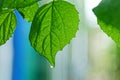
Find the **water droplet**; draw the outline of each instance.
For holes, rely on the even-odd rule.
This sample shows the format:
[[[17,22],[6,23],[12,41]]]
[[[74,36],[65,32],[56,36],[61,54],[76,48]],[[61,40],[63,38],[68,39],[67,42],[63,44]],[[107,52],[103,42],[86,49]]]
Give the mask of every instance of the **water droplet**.
[[[50,66],[50,68],[55,68],[52,66]]]

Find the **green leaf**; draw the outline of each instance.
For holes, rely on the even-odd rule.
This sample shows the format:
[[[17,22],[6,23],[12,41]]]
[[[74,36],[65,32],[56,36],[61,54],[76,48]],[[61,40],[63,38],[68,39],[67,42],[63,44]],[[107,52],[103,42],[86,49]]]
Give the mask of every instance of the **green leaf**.
[[[13,12],[14,11],[6,10],[4,11],[0,11],[0,45],[5,44],[3,43],[7,43],[6,42],[12,35],[15,29],[16,25],[16,18]]]
[[[23,8],[27,6],[29,6],[39,1],[40,0],[2,0],[1,5],[0,3],[0,7],[4,8],[13,9],[17,9],[15,8],[19,9],[17,8]]]
[[[39,54],[47,58],[52,66],[55,66],[55,56],[58,51],[63,49],[65,46],[66,45],[70,43],[70,41],[75,35],[78,29],[79,19],[78,13],[76,9],[75,10],[75,6],[67,2],[63,1],[54,1],[39,8],[33,20],[33,21],[29,37],[31,44]]]
[[[19,8],[18,10],[21,14],[23,17],[24,18],[28,20],[28,21],[32,21],[33,20],[34,16],[37,11],[39,7],[37,2],[32,5],[28,6],[24,8]]]
[[[101,27],[102,30],[109,36],[120,46],[120,10],[119,3],[120,5],[120,0],[114,0],[116,1],[112,0],[102,0],[100,4],[95,8],[93,10],[95,14],[97,17],[98,23]]]

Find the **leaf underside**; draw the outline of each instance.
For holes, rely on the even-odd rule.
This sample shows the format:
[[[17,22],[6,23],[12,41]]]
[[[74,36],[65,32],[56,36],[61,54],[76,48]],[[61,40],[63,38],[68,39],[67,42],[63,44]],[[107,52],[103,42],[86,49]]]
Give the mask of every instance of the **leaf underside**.
[[[5,44],[3,43],[7,43],[6,42],[12,35],[16,27],[16,18],[13,12],[14,11],[5,10],[7,11],[0,11],[0,45]]]
[[[97,17],[98,23],[103,31],[109,36],[116,42],[119,47],[120,45],[120,7],[119,9],[120,0],[114,0],[116,1],[112,0],[102,0],[100,4],[95,8],[93,10],[95,14]]]
[[[75,35],[78,29],[79,20],[78,13],[74,6],[71,4],[67,2],[63,1],[54,1],[39,8],[33,20],[33,21],[29,37],[31,44],[35,49],[38,52],[43,56],[46,57],[52,66],[55,66],[55,56],[58,51],[63,49],[65,46],[66,45],[70,43],[70,41]]]

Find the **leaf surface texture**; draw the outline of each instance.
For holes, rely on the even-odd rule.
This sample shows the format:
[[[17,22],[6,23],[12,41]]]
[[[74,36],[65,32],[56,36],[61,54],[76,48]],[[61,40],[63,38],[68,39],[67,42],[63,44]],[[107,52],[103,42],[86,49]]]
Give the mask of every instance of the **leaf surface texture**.
[[[33,21],[29,37],[31,44],[39,54],[47,58],[51,65],[54,66],[55,66],[55,56],[58,51],[62,50],[65,46],[66,45],[70,43],[70,41],[75,35],[78,29],[79,19],[78,13],[76,9],[75,10],[75,6],[67,2],[63,1],[53,1],[48,4],[44,5],[45,6],[40,7],[36,14],[34,19],[33,20]]]
[[[14,11],[6,10],[4,11],[0,11],[0,45],[5,44],[3,43],[7,43],[6,42],[12,35],[16,27],[16,18],[13,12]]]

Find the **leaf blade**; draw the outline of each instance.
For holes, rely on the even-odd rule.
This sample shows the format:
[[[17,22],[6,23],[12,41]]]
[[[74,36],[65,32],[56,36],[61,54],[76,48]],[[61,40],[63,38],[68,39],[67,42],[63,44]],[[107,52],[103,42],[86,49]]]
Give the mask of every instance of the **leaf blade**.
[[[0,12],[0,45],[3,45],[5,42],[6,44],[6,42],[12,35],[16,27],[16,18],[13,12],[14,11],[7,11],[9,10]]]
[[[63,1],[54,1],[56,2],[52,2],[41,7],[36,14],[36,15],[33,21],[29,37],[31,44],[35,49],[38,52],[43,56],[47,58],[52,66],[56,65],[55,64],[55,56],[58,51],[63,49],[65,45],[67,45],[73,37],[75,37],[76,32],[78,29],[79,20],[78,13],[74,6],[71,4],[67,2]],[[65,14],[68,13],[70,14]],[[72,13],[69,13],[70,12]]]
[[[97,21],[103,31],[115,41],[118,46],[120,46],[120,24],[119,19],[120,21],[120,17],[119,13],[120,15],[120,10],[119,6],[120,2],[119,0],[113,1],[115,0],[102,0],[100,4],[96,7],[93,9],[94,14],[97,16]]]

